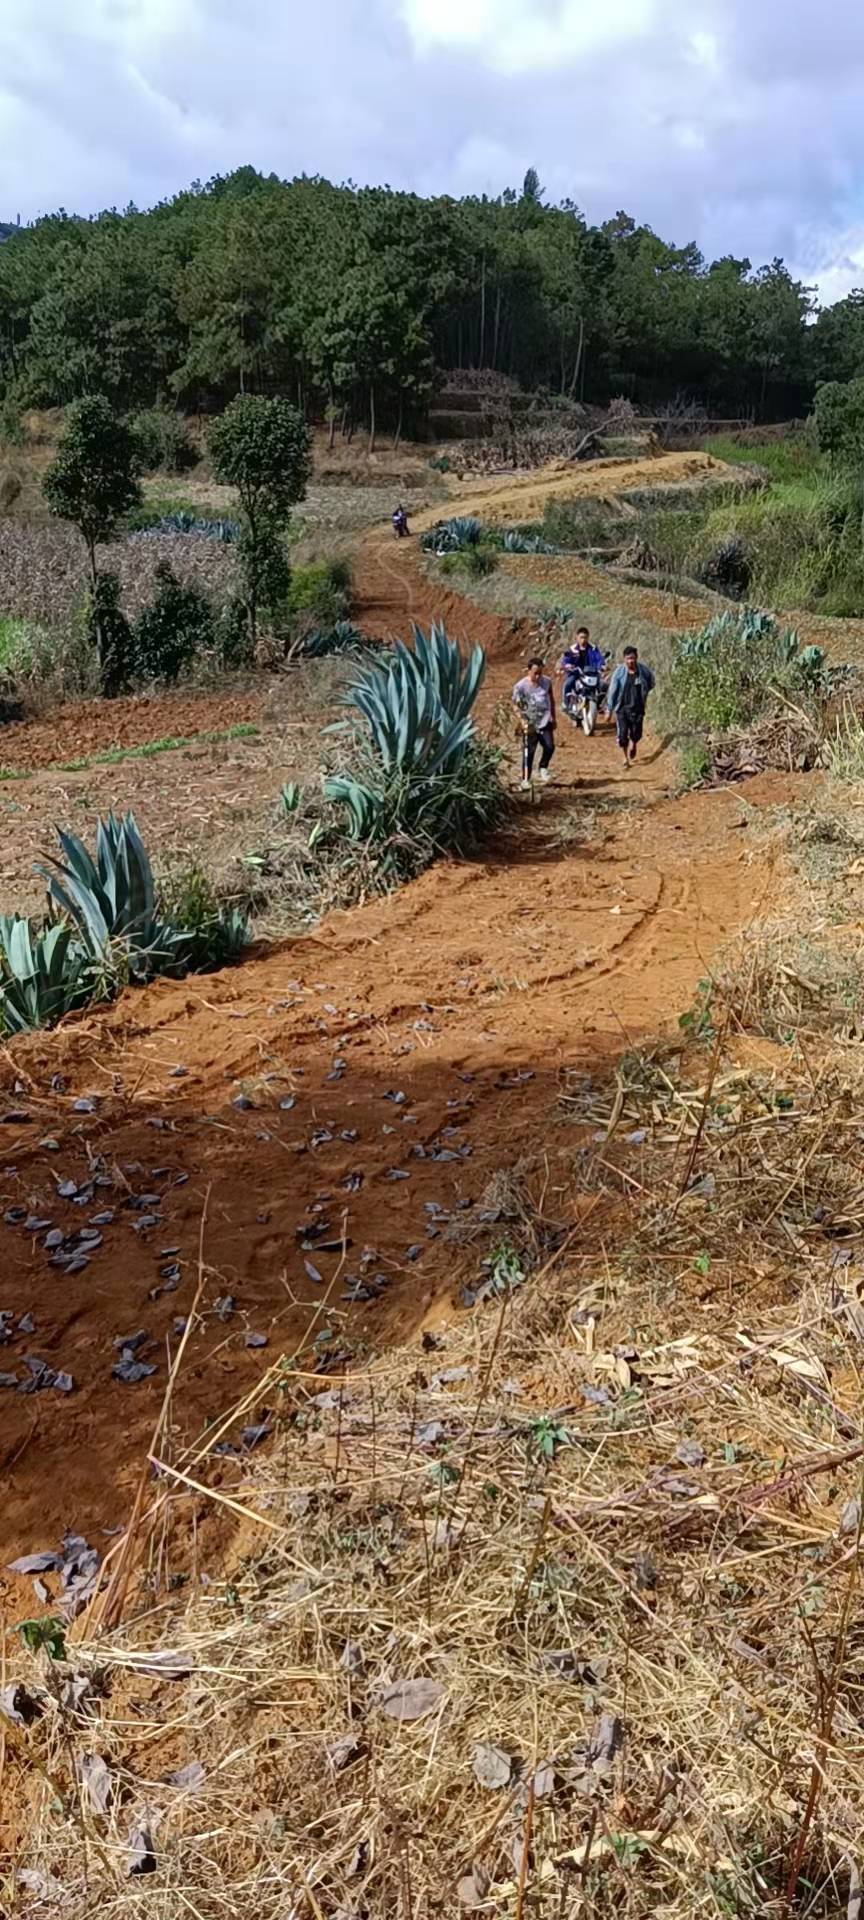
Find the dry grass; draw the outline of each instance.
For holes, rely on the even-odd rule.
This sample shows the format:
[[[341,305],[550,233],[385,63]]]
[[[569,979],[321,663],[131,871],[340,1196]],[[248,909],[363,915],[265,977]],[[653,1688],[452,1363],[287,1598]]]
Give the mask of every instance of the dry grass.
[[[54,628],[68,625],[80,605],[87,586],[86,550],[73,528],[55,521],[44,525],[9,519],[0,521],[0,611]],[[156,568],[160,560],[167,560],[184,583],[193,583],[205,589],[218,603],[228,598],[236,578],[236,550],[213,540],[165,534],[123,537],[100,551],[100,566],[118,573],[121,580],[124,609],[133,616],[152,598]]]
[[[694,1019],[703,1032],[729,1023],[733,1032],[749,1032],[800,1045],[827,1033],[858,1040],[861,1036],[862,951],[860,934],[831,935],[823,926],[813,938],[803,931],[798,917],[757,924],[722,957],[703,986]]]
[[[314,1352],[279,1363],[259,1390],[277,1433],[267,1455],[208,1460],[207,1446],[177,1454],[167,1419],[137,1592],[123,1625],[74,1629],[68,1669],[9,1650],[8,1675],[29,1685],[43,1709],[30,1730],[7,1733],[5,1790],[33,1819],[14,1866],[36,1872],[68,1920],[200,1917],[451,1916],[472,1892],[483,1912],[511,1916],[838,1913],[864,1845],[864,1740],[860,1721],[859,1492],[863,1452],[857,1252],[864,1223],[859,1069],[832,1055],[804,1076],[700,1054],[689,1072],[669,1054],[630,1060],[613,1090],[564,1085],[561,1112],[575,1125],[572,1178],[554,1190],[542,1163],[489,1200],[485,1303],[405,1350],[328,1380],[307,1372]],[[238,1545],[226,1578],[206,1583],[192,1554],[190,1587],[172,1593],[191,1519],[211,1501],[239,1525]],[[393,1719],[393,1687],[427,1681],[422,1719]],[[130,1877],[130,1833],[143,1825],[152,1839],[151,1873]],[[103,1760],[104,1812],[80,1781],[84,1755]],[[169,1648],[187,1677],[154,1678],[146,1659]],[[477,1245],[453,1249],[460,1272],[480,1273]],[[76,1710],[68,1704],[70,1671],[90,1683]],[[201,1769],[192,1792],[168,1777],[193,1762]],[[476,1777],[493,1766],[497,1790]]]

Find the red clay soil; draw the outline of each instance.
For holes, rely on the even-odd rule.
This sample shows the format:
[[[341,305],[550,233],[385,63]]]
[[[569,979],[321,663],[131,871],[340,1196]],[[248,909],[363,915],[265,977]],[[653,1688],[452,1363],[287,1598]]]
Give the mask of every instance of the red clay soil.
[[[23,1377],[26,1354],[72,1375],[74,1391],[2,1392],[0,1560],[56,1543],[67,1527],[92,1537],[125,1520],[164,1391],[177,1320],[192,1307],[203,1221],[204,1308],[173,1403],[173,1445],[195,1439],[279,1357],[305,1340],[308,1367],[350,1343],[354,1355],[402,1338],[461,1273],[476,1273],[479,1253],[448,1240],[440,1211],[471,1221],[494,1174],[537,1152],[548,1156],[549,1210],[572,1218],[579,1202],[572,1175],[575,1141],[555,1102],[568,1067],[601,1075],[638,1039],[673,1028],[720,943],[761,911],[772,874],[750,860],[742,807],[734,792],[668,798],[675,768],[655,742],[636,772],[620,770],[608,732],[587,741],[569,731],[561,740],[556,784],[482,860],[438,866],[396,896],[326,921],[316,934],[265,952],[234,972],[127,993],[116,1007],[14,1044],[0,1067],[0,1310],[32,1317],[33,1331],[13,1332],[0,1357],[0,1370]],[[358,612],[370,629],[406,632],[407,619],[444,611],[454,630],[490,646],[490,695],[504,694],[514,678],[513,635],[507,625],[430,594],[413,557],[376,539],[365,549]],[[101,1232],[87,1265],[71,1274],[53,1265],[48,1232]],[[120,1337],[147,1333],[138,1355],[157,1370],[134,1385],[111,1378]],[[376,1275],[385,1281],[371,1302],[355,1306],[342,1295]],[[18,1208],[51,1226],[4,1225],[3,1214]],[[246,1332],[267,1336],[266,1349],[246,1348]]]
[[[164,738],[185,738],[259,720],[262,704],[260,692],[213,694],[172,691],[107,701],[94,700],[71,703],[41,720],[28,720],[0,726],[0,768],[10,771],[36,771],[84,758],[112,749],[136,747]]]

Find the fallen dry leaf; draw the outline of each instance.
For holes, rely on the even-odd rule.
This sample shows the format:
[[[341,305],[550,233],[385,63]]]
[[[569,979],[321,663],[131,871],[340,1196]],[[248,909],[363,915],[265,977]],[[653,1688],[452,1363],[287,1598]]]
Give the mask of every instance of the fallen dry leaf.
[[[491,1883],[489,1874],[480,1862],[473,1864],[471,1872],[458,1881],[457,1894],[460,1905],[470,1909],[479,1907],[484,1903]]]
[[[80,1776],[91,1807],[98,1814],[104,1816],[108,1812],[113,1790],[113,1777],[104,1759],[98,1754],[85,1754],[80,1760]]]
[[[512,1762],[510,1756],[503,1750],[489,1743],[477,1743],[474,1748],[472,1765],[474,1774],[481,1785],[492,1791],[501,1790],[509,1784],[512,1776]]]
[[[400,1722],[420,1720],[436,1710],[445,1695],[445,1689],[441,1683],[426,1677],[419,1677],[414,1679],[402,1679],[394,1682],[379,1693],[376,1704],[386,1716]]]

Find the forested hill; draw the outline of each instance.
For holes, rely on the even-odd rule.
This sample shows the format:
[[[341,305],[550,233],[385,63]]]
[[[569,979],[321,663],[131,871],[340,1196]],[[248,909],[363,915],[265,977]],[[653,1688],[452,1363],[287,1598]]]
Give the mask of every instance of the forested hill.
[[[533,387],[600,402],[619,392],[651,407],[682,393],[703,400],[713,412],[778,417],[803,410],[818,380],[864,372],[864,300],[858,295],[813,320],[812,294],[777,260],[758,268],[732,256],[707,264],[693,243],[676,247],[623,213],[592,227],[573,204],[546,205],[535,174],[497,199],[426,199],[385,188],[359,190],[304,176],[288,184],[248,168],[187,191],[147,212],[106,213],[91,221],[58,214],[11,233],[0,250],[0,397],[13,404],[58,405],[87,390],[103,390],[120,407],[146,405],[161,395],[187,407],[215,406],[242,387],[291,392],[318,414],[341,412],[420,422],[440,369],[494,369]]]
[[[16,230],[16,225],[13,223],[7,223],[0,221],[0,242],[11,236]]]

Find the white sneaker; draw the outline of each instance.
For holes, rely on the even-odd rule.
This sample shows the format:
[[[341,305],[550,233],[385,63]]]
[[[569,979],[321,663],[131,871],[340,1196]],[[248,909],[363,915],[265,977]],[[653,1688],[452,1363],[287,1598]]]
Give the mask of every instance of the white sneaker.
[[[548,769],[540,769],[539,774],[539,780],[544,784],[549,784],[551,777],[551,775]]]
[[[521,791],[526,792],[530,791],[532,784],[530,778],[523,778],[520,784]]]

